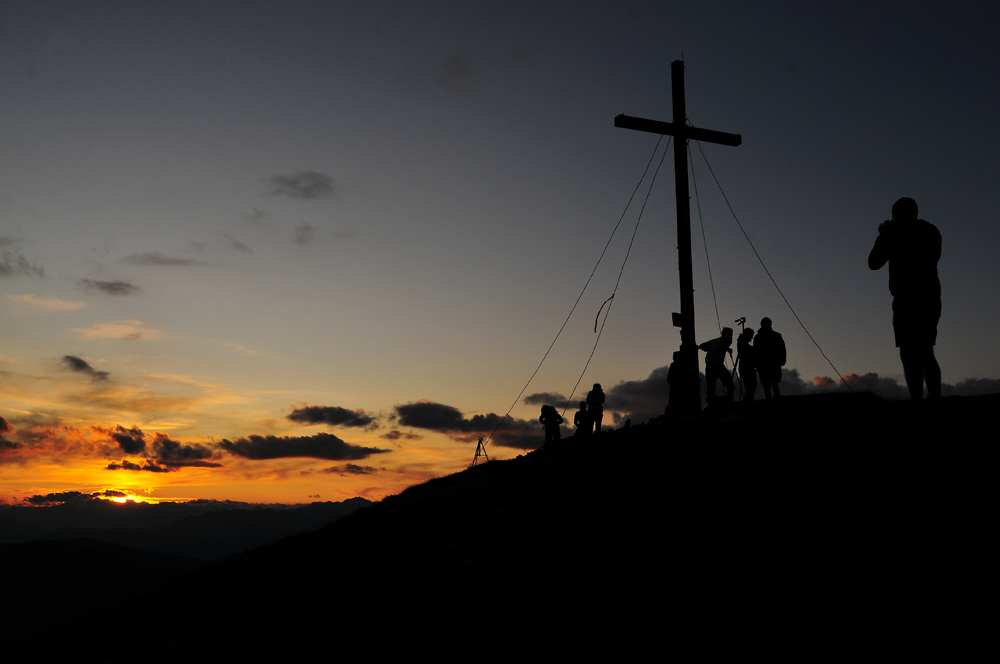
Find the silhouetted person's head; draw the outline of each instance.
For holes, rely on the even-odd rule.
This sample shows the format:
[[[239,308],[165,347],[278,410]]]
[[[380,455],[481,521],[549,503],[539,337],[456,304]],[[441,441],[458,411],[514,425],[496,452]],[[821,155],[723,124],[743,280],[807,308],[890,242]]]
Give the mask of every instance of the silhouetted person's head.
[[[742,335],[747,341],[752,340],[752,339],[754,335],[754,330],[751,328],[745,328],[742,334]]]
[[[593,389],[596,390],[600,390],[602,389],[600,383],[596,383],[593,385]]]
[[[733,335],[733,331],[732,329],[728,327],[723,327],[721,333],[723,337],[727,337],[731,339]]]
[[[772,320],[766,317],[761,320],[760,327],[762,330],[767,329],[771,329],[772,325]]]
[[[912,198],[904,197],[897,200],[892,207],[892,218],[899,221],[916,220],[918,217],[918,207],[916,202]]]
[[[587,402],[585,401],[581,401],[579,405],[581,410],[586,410],[587,408]]]

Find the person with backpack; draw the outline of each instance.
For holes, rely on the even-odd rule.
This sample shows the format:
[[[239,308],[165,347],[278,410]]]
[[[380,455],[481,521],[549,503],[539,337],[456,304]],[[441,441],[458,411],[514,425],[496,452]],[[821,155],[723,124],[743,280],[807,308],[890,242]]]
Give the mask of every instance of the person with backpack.
[[[559,441],[561,437],[560,426],[563,422],[563,418],[552,405],[542,405],[539,421],[544,425],[545,437],[545,444],[547,445],[556,441]]]
[[[766,317],[761,320],[760,327],[753,344],[757,371],[766,399],[776,398],[780,396],[779,384],[781,380],[781,368],[786,362],[786,348],[781,335],[772,329],[772,320]]]
[[[574,414],[574,424],[576,428],[575,436],[579,438],[587,437],[592,433],[593,422],[590,414],[587,409],[587,401],[580,401],[580,410]]]
[[[594,433],[600,433],[603,417],[603,405],[605,401],[605,394],[600,384],[595,382],[592,389],[588,394],[586,398],[589,413],[594,426]]]

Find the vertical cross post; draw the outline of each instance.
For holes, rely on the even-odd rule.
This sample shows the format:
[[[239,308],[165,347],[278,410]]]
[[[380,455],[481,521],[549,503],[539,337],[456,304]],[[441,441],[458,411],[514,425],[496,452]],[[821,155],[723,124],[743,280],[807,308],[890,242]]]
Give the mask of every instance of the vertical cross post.
[[[676,379],[671,385],[671,406],[682,412],[698,412],[701,402],[698,377],[698,350],[695,332],[694,297],[690,219],[690,204],[687,163],[688,140],[692,139],[732,146],[741,145],[741,135],[702,129],[687,125],[684,84],[684,61],[674,61],[671,66],[672,84],[673,122],[669,123],[621,115],[615,117],[615,126],[630,129],[673,136],[677,219],[678,263],[681,312],[674,320],[681,329],[681,342],[679,359],[674,369]]]

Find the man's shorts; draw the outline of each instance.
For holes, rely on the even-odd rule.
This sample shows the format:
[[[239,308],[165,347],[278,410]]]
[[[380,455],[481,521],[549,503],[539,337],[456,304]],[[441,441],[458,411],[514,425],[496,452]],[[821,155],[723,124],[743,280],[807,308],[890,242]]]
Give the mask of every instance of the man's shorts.
[[[895,346],[900,347],[921,347],[934,346],[936,342],[937,327],[941,313],[941,298],[913,299],[896,297],[893,301],[893,325],[895,337]]]

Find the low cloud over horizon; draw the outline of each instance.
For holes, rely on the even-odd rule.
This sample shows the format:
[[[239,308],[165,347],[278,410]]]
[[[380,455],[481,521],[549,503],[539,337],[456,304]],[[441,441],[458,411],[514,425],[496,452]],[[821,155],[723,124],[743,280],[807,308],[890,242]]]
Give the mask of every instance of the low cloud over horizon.
[[[668,366],[654,368],[645,379],[620,382],[607,390],[604,411],[611,413],[614,425],[619,426],[628,418],[634,425],[663,414],[669,400],[670,386],[667,380]],[[908,388],[893,378],[880,376],[873,372],[862,374],[851,373],[838,380],[825,376],[817,376],[811,381],[803,380],[795,368],[783,368],[780,389],[782,396],[794,396],[852,390],[872,393],[888,400],[904,400],[909,398]],[[942,383],[942,396],[973,396],[1000,392],[1000,379],[985,379],[969,378],[954,384]],[[522,400],[525,405],[554,404],[559,411],[566,403],[568,398],[557,392],[540,392],[527,395]],[[585,400],[586,390],[574,396],[566,414],[573,411],[579,401]],[[699,372],[700,393],[704,398],[706,387],[704,374]],[[764,399],[762,388],[757,387],[756,400]],[[738,383],[735,398],[739,397]]]
[[[385,453],[392,450],[365,447],[347,443],[336,436],[328,433],[320,433],[313,436],[286,436],[282,437],[253,435],[233,441],[224,440],[216,445],[233,455],[253,460],[263,460],[296,457],[306,457],[331,460],[357,460],[366,458],[371,455]]]
[[[399,424],[444,433],[454,440],[465,442],[475,442],[480,436],[486,438],[493,433],[492,443],[499,446],[521,449],[537,449],[545,441],[540,423],[508,417],[504,418],[494,413],[465,418],[461,411],[451,406],[429,401],[419,401],[407,404],[395,406]]]

